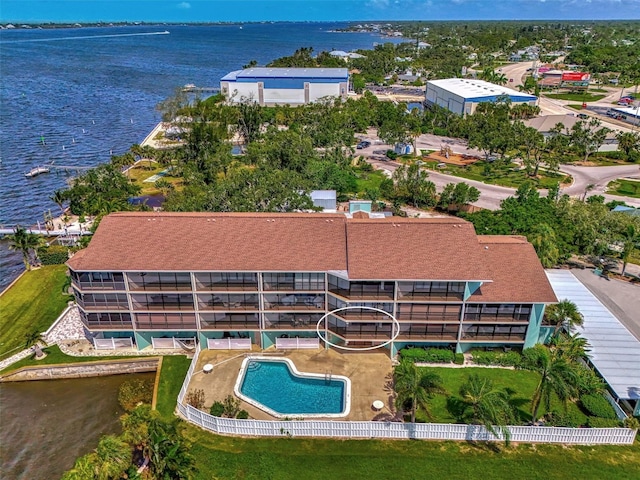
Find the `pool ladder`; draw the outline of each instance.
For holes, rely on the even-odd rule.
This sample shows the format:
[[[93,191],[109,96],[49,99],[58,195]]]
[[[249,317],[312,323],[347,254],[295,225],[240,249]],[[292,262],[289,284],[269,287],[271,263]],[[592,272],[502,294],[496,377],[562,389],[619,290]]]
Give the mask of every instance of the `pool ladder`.
[[[331,382],[332,378],[332,372],[330,371],[325,373],[325,383],[328,384]]]

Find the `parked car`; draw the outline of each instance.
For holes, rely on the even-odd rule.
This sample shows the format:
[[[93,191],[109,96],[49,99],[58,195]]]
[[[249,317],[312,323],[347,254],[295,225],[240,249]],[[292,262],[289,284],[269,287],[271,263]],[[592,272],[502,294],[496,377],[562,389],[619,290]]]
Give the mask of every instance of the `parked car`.
[[[371,146],[371,142],[367,141],[362,141],[358,143],[356,148],[358,149],[362,149],[367,148],[370,146]]]
[[[577,115],[579,117],[577,118],[584,119],[588,119],[589,117],[589,115],[582,113],[581,113]]]

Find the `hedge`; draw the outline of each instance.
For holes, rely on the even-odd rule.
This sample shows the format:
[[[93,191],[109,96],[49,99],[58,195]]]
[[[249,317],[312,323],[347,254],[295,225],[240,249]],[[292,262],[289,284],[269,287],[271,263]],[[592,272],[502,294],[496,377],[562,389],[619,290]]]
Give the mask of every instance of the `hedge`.
[[[519,367],[522,363],[522,357],[521,353],[514,351],[505,352],[499,351],[484,351],[479,350],[471,352],[473,362],[479,365],[489,365],[506,366]]]
[[[580,397],[580,403],[585,410],[590,416],[597,417],[604,419],[618,419],[615,411],[608,401],[601,395],[587,394]]]
[[[69,259],[68,254],[69,249],[65,246],[59,245],[50,245],[52,246],[45,247],[38,249],[38,257],[40,261],[43,265],[54,265],[63,264]]]
[[[588,426],[594,428],[615,428],[621,426],[621,422],[616,419],[601,418],[592,416],[588,416]]]
[[[584,416],[580,413],[578,409],[569,409],[566,411],[561,411],[555,410],[548,414],[547,419],[547,424],[551,426],[560,427],[564,427],[577,428],[583,426]]]
[[[429,348],[425,349],[419,348],[406,348],[399,351],[402,358],[410,360],[414,362],[437,363],[450,363],[454,361],[454,352],[447,349]]]

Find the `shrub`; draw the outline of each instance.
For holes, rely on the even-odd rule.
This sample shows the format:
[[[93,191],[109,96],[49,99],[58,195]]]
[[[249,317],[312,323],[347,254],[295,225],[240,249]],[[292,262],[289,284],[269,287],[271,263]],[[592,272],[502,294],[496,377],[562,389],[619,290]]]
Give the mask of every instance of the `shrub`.
[[[393,150],[388,150],[386,151],[386,155],[389,159],[393,160],[395,160],[398,158],[398,154]]]
[[[245,410],[240,410],[236,416],[237,419],[248,419],[249,417],[249,415],[247,411]]]
[[[623,420],[623,426],[627,428],[634,429],[639,429],[640,427],[640,423],[637,418],[633,417],[628,417]]]
[[[38,257],[40,261],[43,265],[54,265],[63,264],[69,259],[68,254],[69,249],[65,246],[59,245],[50,245],[52,246],[45,247],[38,249]]]
[[[458,365],[463,365],[464,363],[464,355],[461,353],[456,353],[454,357],[454,363]]]
[[[238,413],[239,413],[240,409],[240,400],[229,394],[223,401],[224,412],[223,413],[224,416],[230,418],[235,418]]]
[[[613,428],[620,427],[621,423],[619,420],[615,419],[599,418],[600,417],[588,416],[588,426],[594,428]]]
[[[594,394],[599,394],[604,392],[606,388],[604,380],[592,369],[584,366],[578,366],[575,371],[576,377],[576,385],[581,395],[589,393]]]
[[[584,418],[577,409],[570,409],[562,412],[555,410],[547,415],[547,424],[558,427],[567,427],[576,428],[582,426],[584,422]]]
[[[580,397],[580,403],[585,410],[590,416],[599,417],[603,419],[618,419],[613,408],[605,398],[601,395],[586,394]]]
[[[147,381],[139,379],[132,380],[126,380],[120,385],[118,393],[118,402],[125,411],[131,411],[139,405],[144,403],[151,404],[153,396],[153,381]]]
[[[197,409],[201,410],[204,406],[205,400],[205,394],[203,389],[197,389],[187,393],[186,398],[186,403],[192,406]]]
[[[522,356],[519,352],[513,351],[506,352],[498,351],[484,351],[478,350],[472,352],[472,358],[475,363],[479,365],[489,365],[506,366],[519,367],[522,363]]]
[[[400,350],[401,357],[414,362],[437,363],[449,363],[454,361],[454,352],[450,350],[446,349],[430,348],[426,349],[418,348],[408,348]]]
[[[221,417],[223,415],[224,411],[224,406],[221,402],[217,401],[215,402],[214,402],[210,409],[209,413],[213,416],[217,417]]]

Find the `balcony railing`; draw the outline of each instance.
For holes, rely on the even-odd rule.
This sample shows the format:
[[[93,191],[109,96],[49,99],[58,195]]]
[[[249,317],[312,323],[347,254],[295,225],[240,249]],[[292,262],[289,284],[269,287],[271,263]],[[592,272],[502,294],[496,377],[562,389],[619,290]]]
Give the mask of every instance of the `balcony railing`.
[[[525,338],[525,334],[507,334],[499,333],[489,334],[463,333],[461,341],[498,341],[505,342],[503,341],[516,342],[524,342]]]
[[[463,300],[463,293],[455,293],[451,292],[447,293],[443,293],[415,292],[406,292],[398,291],[398,301],[432,301],[455,302],[459,302]]]
[[[129,282],[129,289],[132,291],[192,291],[192,286],[191,282],[185,283],[175,283],[171,284],[156,282],[148,282],[143,285],[139,285],[133,282]]]
[[[125,282],[110,282],[106,281],[102,282],[96,281],[91,282],[79,281],[73,280],[72,283],[78,290],[83,291],[100,291],[104,290],[109,291],[123,291],[126,289]]]
[[[205,303],[199,303],[198,310],[209,311],[254,311],[259,309],[259,302],[207,302]]]
[[[373,300],[393,300],[394,296],[393,290],[379,290],[370,292],[359,290],[353,290],[330,287],[328,291],[343,298],[351,300],[362,300],[366,301]]]
[[[205,322],[201,320],[201,329],[206,330],[225,330],[229,331],[246,330],[258,330],[260,326],[258,321],[225,321]]]
[[[399,334],[397,340],[436,340],[457,341],[457,333],[438,333],[407,332]]]
[[[258,286],[257,283],[234,283],[230,282],[224,283],[204,283],[196,281],[196,289],[199,291],[232,292],[233,291],[250,291],[254,292],[258,290]]]

